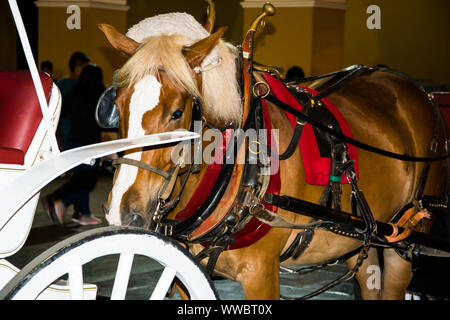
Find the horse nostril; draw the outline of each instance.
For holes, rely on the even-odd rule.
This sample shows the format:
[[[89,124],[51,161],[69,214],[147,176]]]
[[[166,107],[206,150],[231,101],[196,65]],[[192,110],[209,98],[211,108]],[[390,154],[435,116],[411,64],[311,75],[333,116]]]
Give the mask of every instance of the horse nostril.
[[[138,227],[142,227],[145,225],[145,221],[143,217],[141,215],[135,214],[129,214],[125,216],[123,220],[123,225],[128,226]]]

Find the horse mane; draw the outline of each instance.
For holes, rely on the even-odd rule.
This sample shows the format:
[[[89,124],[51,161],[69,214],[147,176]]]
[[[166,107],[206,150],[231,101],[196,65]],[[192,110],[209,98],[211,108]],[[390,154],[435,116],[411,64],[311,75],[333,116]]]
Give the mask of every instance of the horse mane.
[[[238,84],[236,78],[236,70],[235,59],[237,52],[236,48],[222,40],[204,60],[201,66],[202,74],[202,84],[201,93],[192,74],[192,70],[186,61],[182,53],[183,47],[188,46],[210,35],[193,17],[185,13],[170,13],[147,18],[128,30],[127,36],[141,43],[135,54],[131,57],[118,72],[118,80],[121,85],[130,87],[149,74],[156,76],[161,68],[165,70],[174,84],[184,89],[189,93],[202,99],[205,112],[213,119],[220,121],[229,121],[239,124],[242,117],[241,99]]]

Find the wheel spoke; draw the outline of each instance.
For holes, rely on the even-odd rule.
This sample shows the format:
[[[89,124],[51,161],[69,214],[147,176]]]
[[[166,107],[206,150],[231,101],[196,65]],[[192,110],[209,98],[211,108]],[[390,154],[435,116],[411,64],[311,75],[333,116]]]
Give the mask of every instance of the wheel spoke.
[[[83,300],[84,298],[83,285],[83,273],[81,264],[70,268],[69,271],[68,275],[70,293],[71,300]]]
[[[165,297],[172,282],[175,277],[176,273],[176,270],[168,267],[166,267],[163,272],[150,298],[150,300],[161,300]]]
[[[141,257],[146,259],[144,263],[149,263],[149,270],[155,270],[158,266],[163,268],[160,278],[150,282],[143,288],[151,299],[164,299],[175,277],[181,279],[192,299],[217,299],[217,293],[207,274],[203,270],[200,264],[190,256],[189,252],[173,239],[146,230],[130,227],[100,227],[77,234],[64,240],[48,249],[30,262],[11,279],[0,291],[0,299],[53,299],[95,299],[97,293],[105,296],[111,294],[112,299],[124,299],[131,294],[128,289],[133,268],[137,262],[141,262]],[[98,284],[88,287],[83,280],[91,277],[86,274],[90,269],[94,272],[102,270]],[[90,265],[112,260],[98,260],[98,258],[112,256],[117,263],[112,269],[107,265],[98,267]],[[68,274],[68,280],[55,283],[55,279],[61,279]],[[114,281],[112,291],[108,290],[109,279]],[[140,292],[133,292],[133,296],[139,296]],[[53,288],[46,288],[54,283]],[[135,255],[140,257],[136,262]],[[150,287],[155,289],[146,289]]]
[[[132,266],[134,257],[134,253],[122,253],[120,256],[119,261],[113,288],[111,296],[111,300],[121,300],[125,299],[127,289]]]

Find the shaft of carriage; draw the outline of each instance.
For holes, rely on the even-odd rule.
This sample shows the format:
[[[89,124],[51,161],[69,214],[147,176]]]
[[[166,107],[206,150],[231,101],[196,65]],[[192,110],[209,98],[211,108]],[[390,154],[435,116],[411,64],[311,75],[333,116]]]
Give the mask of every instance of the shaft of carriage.
[[[280,196],[273,194],[266,194],[264,198],[266,202],[282,209],[326,221],[331,221],[337,224],[345,224],[351,226],[356,230],[365,228],[365,223],[362,218],[342,211],[329,208],[299,199],[287,196]],[[416,244],[443,251],[450,252],[450,241],[446,239],[429,235],[421,232],[413,231],[411,233],[404,241],[411,244]],[[385,223],[376,220],[377,228],[377,236],[381,237],[390,236],[395,231],[393,225]],[[397,226],[399,235],[406,230],[405,229]],[[391,245],[395,246],[395,243]]]

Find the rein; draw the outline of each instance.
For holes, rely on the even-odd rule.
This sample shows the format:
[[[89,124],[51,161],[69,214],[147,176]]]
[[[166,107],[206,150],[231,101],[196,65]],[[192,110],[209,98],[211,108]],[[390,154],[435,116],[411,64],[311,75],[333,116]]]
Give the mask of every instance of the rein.
[[[116,168],[118,168],[121,164],[125,164],[138,167],[139,168],[150,171],[157,174],[161,176],[165,179],[168,180],[172,175],[172,173],[173,169],[167,171],[140,161],[132,159],[126,158],[117,158],[112,162],[112,166]]]

